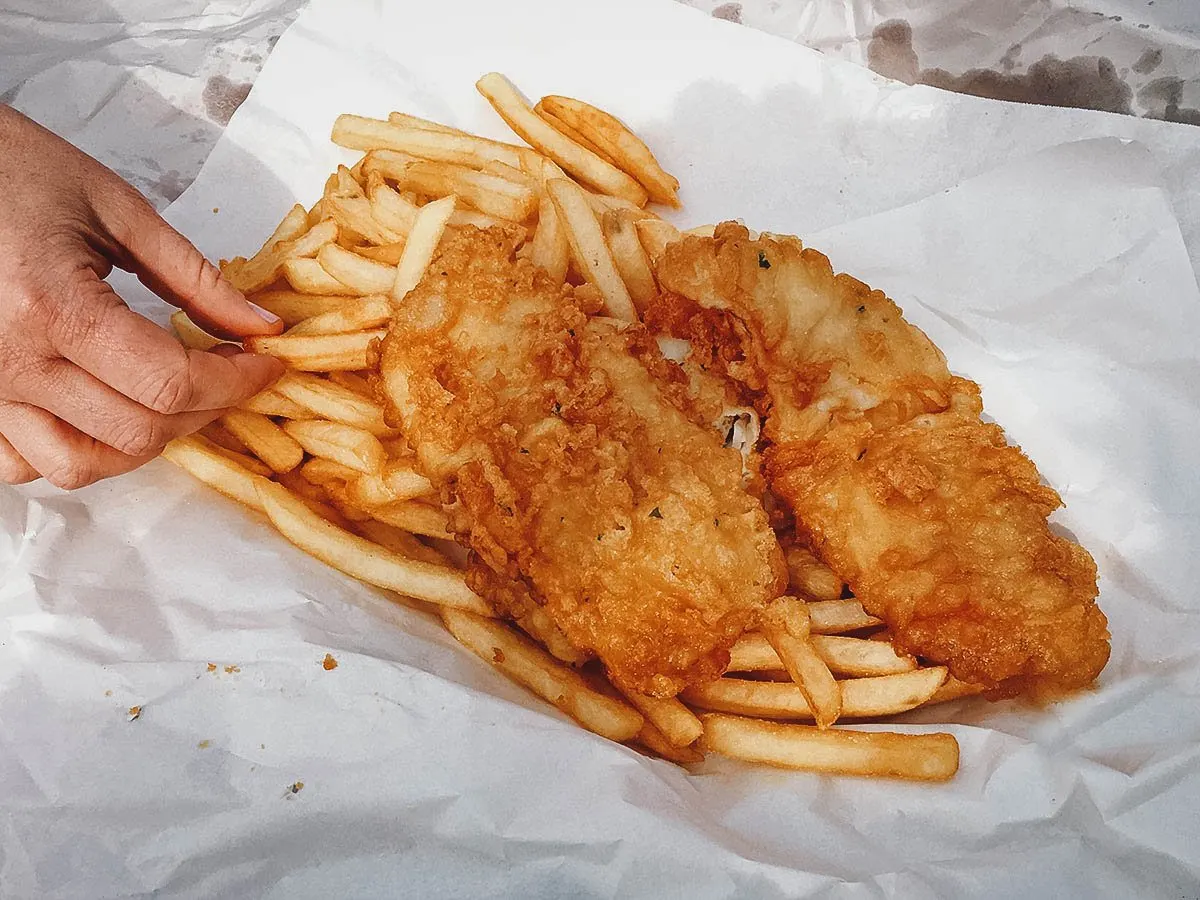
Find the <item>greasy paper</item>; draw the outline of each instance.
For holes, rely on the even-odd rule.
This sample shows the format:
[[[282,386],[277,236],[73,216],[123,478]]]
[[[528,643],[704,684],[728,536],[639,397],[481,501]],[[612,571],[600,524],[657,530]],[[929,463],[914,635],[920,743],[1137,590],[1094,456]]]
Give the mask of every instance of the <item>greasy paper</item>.
[[[797,233],[844,269],[888,292],[943,348],[953,368],[982,384],[986,408],[1030,454],[1067,503],[1057,520],[1096,555],[1114,655],[1094,691],[1043,711],[970,699],[910,714],[891,728],[953,731],[963,747],[960,776],[943,786],[814,777],[712,759],[692,775],[585,732],[454,645],[435,623],[303,555],[258,519],[163,462],[71,495],[43,486],[0,490],[0,775],[4,789],[0,881],[11,896],[500,897],[1191,896],[1200,868],[1194,835],[1200,741],[1197,476],[1200,298],[1184,235],[1195,226],[1196,189],[1186,127],[1094,114],[1003,105],[885,82],[860,69],[663,2],[458,4],[456,9],[352,0],[317,0],[285,35],[194,185],[167,214],[213,258],[253,251],[293,201],[311,202],[334,164],[352,158],[326,140],[337,112],[382,115],[394,107],[500,137],[506,131],[471,85],[487,69],[501,69],[529,94],[572,93],[614,110],[644,135],[683,184],[684,222],[742,217],[754,228]],[[126,279],[116,281],[131,303],[162,320],[167,310]]]

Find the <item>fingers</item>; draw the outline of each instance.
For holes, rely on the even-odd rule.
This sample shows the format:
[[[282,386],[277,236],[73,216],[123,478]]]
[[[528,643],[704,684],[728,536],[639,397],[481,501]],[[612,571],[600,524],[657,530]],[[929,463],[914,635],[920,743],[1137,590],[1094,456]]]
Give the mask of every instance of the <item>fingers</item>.
[[[13,447],[9,441],[0,434],[0,482],[13,485],[26,483],[37,479],[39,475]]]
[[[201,326],[220,337],[238,337],[279,333],[284,325],[278,317],[249,303],[187,239],[163,220],[148,202],[135,192],[123,185],[92,199],[101,223],[126,252],[129,266],[147,286],[165,300],[185,310]]]
[[[24,403],[0,402],[0,432],[12,448],[38,473],[60,489],[73,490],[105,478],[131,471],[153,458],[153,454],[144,456],[130,456],[92,439],[43,410]]]
[[[60,359],[47,361],[33,373],[13,383],[12,399],[27,402],[42,408],[87,435],[125,454],[136,457],[156,454],[172,439],[194,432],[219,416],[222,410],[206,410],[168,415],[154,411],[133,401],[69,361]]]
[[[127,308],[107,284],[86,269],[76,275],[82,281],[71,289],[74,295],[64,303],[64,309],[52,323],[51,340],[63,356],[131,400],[151,410],[168,415],[200,410],[216,410],[232,407],[268,386],[283,373],[283,365],[271,357],[242,353],[230,357],[182,348],[165,330]]]

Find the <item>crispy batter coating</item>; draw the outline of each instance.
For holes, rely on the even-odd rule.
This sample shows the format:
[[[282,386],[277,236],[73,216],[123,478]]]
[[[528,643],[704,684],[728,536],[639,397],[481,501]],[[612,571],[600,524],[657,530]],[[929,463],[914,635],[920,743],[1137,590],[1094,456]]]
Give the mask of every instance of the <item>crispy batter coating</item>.
[[[708,359],[751,394],[765,421],[767,474],[771,489],[790,504],[798,533],[844,579],[871,613],[885,619],[901,649],[947,665],[958,679],[988,686],[996,696],[1028,692],[1048,696],[1088,685],[1100,673],[1109,655],[1108,623],[1096,603],[1096,566],[1085,549],[1051,531],[1046,517],[1062,503],[1056,491],[1041,484],[1036,468],[1018,448],[1008,445],[999,427],[982,423],[978,386],[949,372],[943,356],[922,332],[905,321],[893,301],[848,276],[834,275],[827,258],[791,238],[764,237],[753,242],[743,227],[727,222],[710,238],[688,238],[668,248],[657,272],[666,293],[656,313],[675,335],[693,340],[709,334]]]
[[[425,473],[441,487],[458,539],[472,551],[471,583],[503,613],[519,618],[539,603],[575,647],[598,655],[613,679],[626,688],[665,697],[721,674],[730,646],[785,584],[785,565],[760,503],[743,485],[741,456],[724,446],[688,396],[688,382],[678,366],[664,360],[646,329],[589,317],[600,305],[590,288],[555,287],[526,261],[514,260],[509,238],[501,231],[467,229],[443,248],[426,278],[397,312],[382,350],[383,390]]]

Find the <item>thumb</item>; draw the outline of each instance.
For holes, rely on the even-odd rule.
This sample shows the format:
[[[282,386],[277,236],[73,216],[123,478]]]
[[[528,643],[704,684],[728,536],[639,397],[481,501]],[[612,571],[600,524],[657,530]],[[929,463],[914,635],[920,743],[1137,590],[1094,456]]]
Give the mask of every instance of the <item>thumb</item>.
[[[166,301],[184,310],[199,325],[217,336],[230,338],[279,333],[284,326],[279,317],[247,301],[240,291],[233,287],[190,241],[168,224],[146,200],[126,185],[122,185],[136,199],[119,203],[120,212],[109,221],[103,208],[96,208],[101,222],[123,249],[127,261],[123,266],[134,272],[143,283]]]

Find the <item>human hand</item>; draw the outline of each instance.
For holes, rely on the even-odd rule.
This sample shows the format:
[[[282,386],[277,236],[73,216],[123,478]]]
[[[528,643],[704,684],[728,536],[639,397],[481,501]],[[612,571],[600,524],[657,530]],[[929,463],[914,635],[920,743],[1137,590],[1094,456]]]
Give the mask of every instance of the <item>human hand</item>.
[[[186,351],[166,330],[130,310],[104,280],[114,266],[130,271],[164,300],[183,309],[206,330],[229,339],[281,331],[279,319],[248,303],[188,241],[161,219],[146,199],[109,169],[7,106],[0,105],[0,480],[14,485],[42,476],[60,488],[73,489],[136,468],[157,455],[169,440],[196,430],[278,378],[283,369],[277,360],[224,347],[215,352]]]

